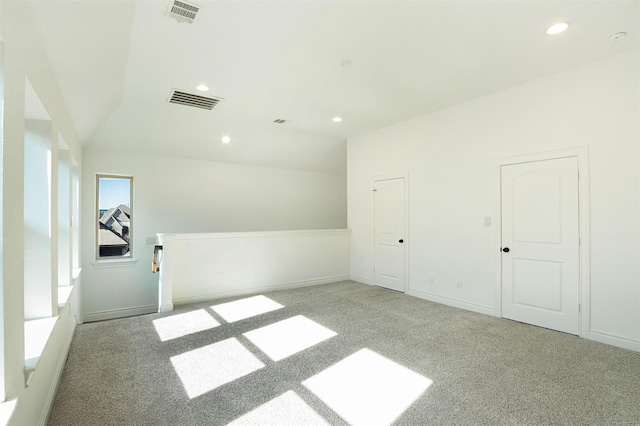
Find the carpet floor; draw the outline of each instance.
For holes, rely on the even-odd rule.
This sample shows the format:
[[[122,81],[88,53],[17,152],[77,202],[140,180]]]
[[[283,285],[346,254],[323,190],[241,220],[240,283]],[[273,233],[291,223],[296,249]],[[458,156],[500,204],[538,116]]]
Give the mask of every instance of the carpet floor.
[[[350,282],[337,283],[233,298],[178,307],[172,312],[78,325],[49,418],[49,425],[388,425],[640,425],[640,354],[554,331],[445,306],[381,288]]]

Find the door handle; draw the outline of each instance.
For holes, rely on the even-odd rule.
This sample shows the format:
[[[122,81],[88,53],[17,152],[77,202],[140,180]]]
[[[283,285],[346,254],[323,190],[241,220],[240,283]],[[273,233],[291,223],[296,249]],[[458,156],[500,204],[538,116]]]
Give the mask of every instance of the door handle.
[[[405,240],[401,239],[400,238],[399,243],[403,243],[404,241]]]
[[[507,247],[504,247],[502,250],[503,252],[507,253],[511,250]]]

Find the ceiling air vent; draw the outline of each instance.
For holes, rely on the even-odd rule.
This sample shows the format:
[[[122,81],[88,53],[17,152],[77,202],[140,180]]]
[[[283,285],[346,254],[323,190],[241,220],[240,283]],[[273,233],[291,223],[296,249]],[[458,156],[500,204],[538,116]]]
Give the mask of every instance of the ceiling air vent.
[[[286,122],[286,120],[282,119],[277,119],[273,121],[275,122],[273,123],[282,124]]]
[[[208,110],[212,110],[219,102],[223,100],[222,98],[207,97],[176,90],[174,89],[171,93],[170,97],[168,101],[170,103],[185,105]]]
[[[181,22],[185,22],[192,23],[194,22],[201,7],[194,4],[191,4],[183,1],[175,0],[171,4],[168,13],[168,15]]]

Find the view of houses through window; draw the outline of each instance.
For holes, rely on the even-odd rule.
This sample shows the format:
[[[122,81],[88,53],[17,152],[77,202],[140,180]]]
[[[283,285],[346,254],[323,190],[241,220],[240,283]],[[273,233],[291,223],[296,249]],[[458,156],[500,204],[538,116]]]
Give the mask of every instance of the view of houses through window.
[[[132,257],[132,226],[132,193],[133,177],[128,177],[105,175],[97,175],[97,253],[96,258],[127,257]]]

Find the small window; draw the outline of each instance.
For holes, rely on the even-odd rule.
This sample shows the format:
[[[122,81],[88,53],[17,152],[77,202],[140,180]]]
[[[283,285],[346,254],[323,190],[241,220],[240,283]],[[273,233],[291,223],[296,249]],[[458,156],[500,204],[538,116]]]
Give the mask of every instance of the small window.
[[[97,175],[96,185],[97,195],[97,222],[96,226],[97,238],[97,250],[96,259],[123,258],[132,258],[132,205],[133,177],[106,175]]]

